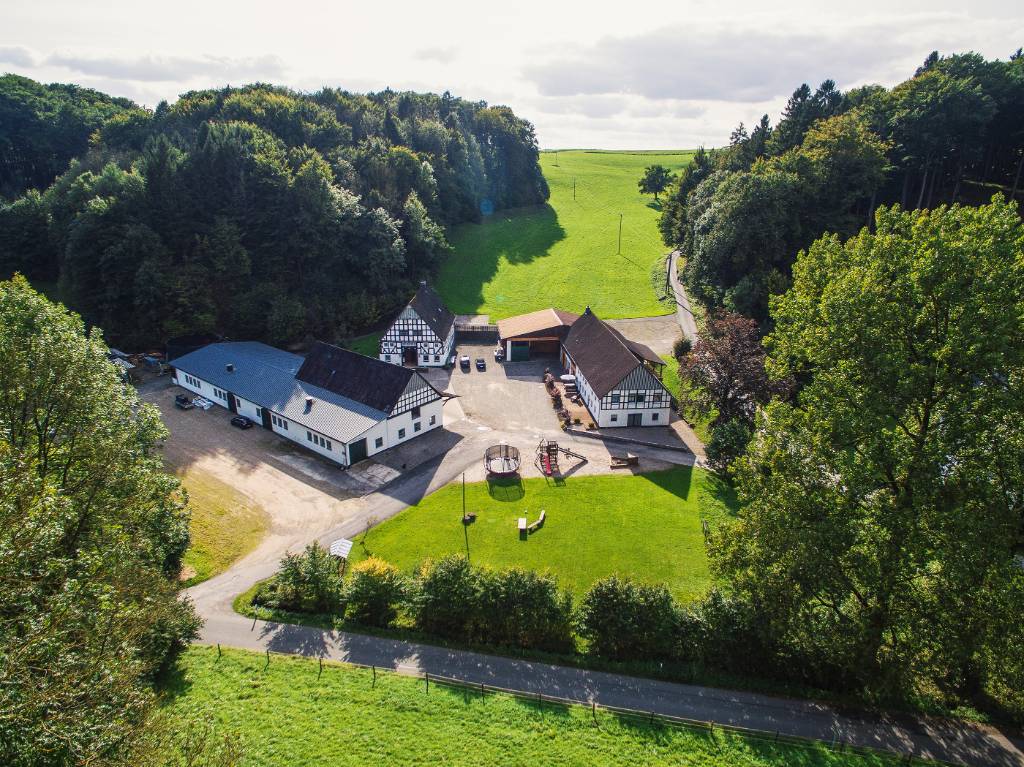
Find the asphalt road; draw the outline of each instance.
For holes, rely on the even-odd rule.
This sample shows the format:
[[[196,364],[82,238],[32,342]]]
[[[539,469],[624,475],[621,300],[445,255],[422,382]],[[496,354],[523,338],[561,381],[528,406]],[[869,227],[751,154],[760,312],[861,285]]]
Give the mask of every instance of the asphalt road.
[[[677,250],[670,253],[669,276],[671,285],[675,294],[676,312],[679,324],[685,337],[695,342],[697,336],[697,327],[691,309],[689,300],[684,288],[678,279],[678,259],[681,253]]]

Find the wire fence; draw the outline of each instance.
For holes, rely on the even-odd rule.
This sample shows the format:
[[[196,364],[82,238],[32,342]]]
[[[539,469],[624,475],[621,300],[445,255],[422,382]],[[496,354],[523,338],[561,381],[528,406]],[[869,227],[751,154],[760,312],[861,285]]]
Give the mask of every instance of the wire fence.
[[[934,767],[962,767],[954,763],[920,756],[914,751],[901,751],[855,745],[837,735],[830,741],[788,734],[779,730],[771,731],[750,728],[707,720],[692,719],[654,712],[603,704],[590,700],[589,705],[594,725],[601,724],[599,714],[610,715],[654,727],[669,727],[713,735],[717,732],[735,736],[764,745],[780,745],[817,750],[825,747],[836,753],[873,757],[896,758],[901,765],[930,765]],[[374,665],[348,661],[333,661],[337,664],[371,670],[371,687],[376,688],[378,672],[411,676],[423,682],[425,694],[429,694],[431,685],[462,691],[468,703],[470,694],[481,697],[503,695],[538,705],[587,707],[587,702],[538,692],[529,692],[425,672],[411,674],[388,667],[378,668]],[[325,666],[323,657],[319,657],[318,679],[322,676]],[[264,671],[269,668],[272,655],[278,655],[267,650]],[[216,644],[218,658],[222,648]],[[280,656],[291,657],[291,653]]]

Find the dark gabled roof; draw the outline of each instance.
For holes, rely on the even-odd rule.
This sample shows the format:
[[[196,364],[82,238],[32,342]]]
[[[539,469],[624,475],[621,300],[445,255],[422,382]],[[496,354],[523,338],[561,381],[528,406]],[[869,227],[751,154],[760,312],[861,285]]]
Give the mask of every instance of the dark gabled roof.
[[[438,294],[423,281],[409,305],[437,336],[442,342],[446,339],[454,323],[455,317],[447,308]]]
[[[579,368],[583,376],[598,397],[603,397],[652,354],[659,365],[664,363],[645,346],[628,341],[618,332],[601,320],[587,307],[583,315],[574,322],[563,345],[569,355]],[[634,346],[644,350],[646,354],[634,350]]]
[[[415,377],[425,386],[431,385],[414,370],[389,363],[318,341],[309,352],[295,376],[298,380],[321,388],[386,413],[390,413]]]

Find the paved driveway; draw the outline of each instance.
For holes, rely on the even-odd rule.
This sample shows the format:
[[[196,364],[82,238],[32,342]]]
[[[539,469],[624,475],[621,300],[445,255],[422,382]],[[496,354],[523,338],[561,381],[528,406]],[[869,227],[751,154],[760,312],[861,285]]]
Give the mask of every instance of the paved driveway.
[[[458,395],[462,409],[468,419],[496,430],[527,433],[539,437],[544,432],[559,431],[559,424],[550,400],[542,384],[543,371],[549,367],[556,375],[562,373],[558,358],[551,357],[522,362],[495,363],[493,355],[494,344],[463,344],[458,347],[458,355],[467,354],[474,363],[467,373],[457,367],[451,374],[449,390]],[[486,359],[487,369],[481,372],[475,368],[476,358]]]

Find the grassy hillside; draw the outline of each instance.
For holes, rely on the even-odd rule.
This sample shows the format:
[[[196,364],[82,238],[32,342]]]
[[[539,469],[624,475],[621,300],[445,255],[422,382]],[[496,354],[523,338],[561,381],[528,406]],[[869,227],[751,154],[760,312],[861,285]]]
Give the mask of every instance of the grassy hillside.
[[[505,695],[465,695],[463,691],[431,684],[428,695],[421,680],[378,672],[374,684],[370,670],[325,663],[321,676],[317,660],[272,656],[268,665],[264,655],[227,649],[219,659],[216,648],[194,647],[184,655],[183,672],[171,692],[165,709],[173,720],[207,721],[218,733],[229,732],[238,735],[246,767],[291,767],[295,765],[445,765],[473,767],[531,765],[698,765],[702,767],[879,767],[896,764],[896,760],[830,752],[824,745],[795,746],[748,741],[733,735],[673,728],[598,712],[596,727],[589,708],[525,702]]]
[[[636,185],[646,165],[662,163],[676,172],[691,160],[692,152],[663,153],[576,151],[543,152],[539,160],[552,192],[548,205],[496,214],[482,223],[459,226],[451,237],[454,251],[441,268],[438,289],[449,307],[458,314],[488,313],[493,320],[550,306],[580,312],[589,304],[602,319],[668,314],[672,309],[658,301],[652,286],[652,271],[665,252],[656,225],[659,209],[652,196],[640,194]],[[621,254],[616,254],[620,212],[623,216]]]
[[[462,526],[462,490],[459,484],[448,485],[357,539],[352,561],[372,555],[384,558],[403,569],[411,569],[425,559],[469,551],[471,562],[499,567],[516,566],[553,573],[562,585],[581,595],[595,580],[616,573],[647,582],[664,584],[683,602],[704,595],[711,583],[700,520],[713,524],[732,511],[736,500],[726,486],[702,469],[681,468],[641,475],[568,477],[561,486],[542,478],[467,484],[466,509],[478,514],[474,524]],[[533,521],[546,509],[546,524],[525,541],[519,539],[516,522],[522,515]]]

